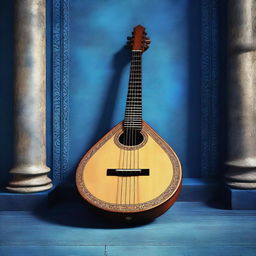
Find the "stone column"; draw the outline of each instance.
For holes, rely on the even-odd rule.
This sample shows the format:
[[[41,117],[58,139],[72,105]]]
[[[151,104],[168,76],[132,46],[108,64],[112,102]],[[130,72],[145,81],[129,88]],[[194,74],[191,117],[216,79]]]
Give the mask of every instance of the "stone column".
[[[45,85],[46,77],[46,62],[45,49],[46,45],[45,34],[45,0],[17,0],[15,1],[14,34],[14,60],[15,64],[14,85],[14,99],[15,105],[14,109],[15,135],[15,143],[14,147],[15,153],[15,161],[14,168],[9,172],[14,176],[7,189],[11,191],[25,193],[36,192],[46,190],[52,187],[51,179],[47,177],[47,173],[51,170],[46,166],[46,156],[45,133],[46,124],[45,111],[46,90]]]
[[[256,78],[255,52],[256,20],[256,0],[229,0],[228,9],[228,86],[227,96],[228,118],[227,122],[228,138],[228,142],[225,180],[227,185],[232,188],[241,189],[256,189]]]

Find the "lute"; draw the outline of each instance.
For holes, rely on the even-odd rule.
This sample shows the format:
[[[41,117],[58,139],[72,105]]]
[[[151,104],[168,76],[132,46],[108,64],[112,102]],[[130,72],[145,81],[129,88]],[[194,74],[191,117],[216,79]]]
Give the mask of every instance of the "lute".
[[[78,190],[82,197],[90,204],[99,209],[103,212],[120,220],[131,221],[149,220],[158,216],[165,212],[177,199],[181,186],[182,176],[181,165],[179,160],[173,149],[142,119],[142,54],[149,47],[150,41],[146,35],[145,28],[139,25],[135,27],[131,37],[127,38],[130,46],[132,55],[128,90],[124,120],[118,124],[113,128],[86,153],[79,163],[76,173],[76,182]]]

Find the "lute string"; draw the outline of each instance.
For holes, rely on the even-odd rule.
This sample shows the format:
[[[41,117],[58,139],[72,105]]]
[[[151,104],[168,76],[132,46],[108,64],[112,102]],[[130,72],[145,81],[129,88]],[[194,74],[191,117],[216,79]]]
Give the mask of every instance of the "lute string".
[[[129,121],[131,140],[129,144],[130,144],[131,147],[133,144],[133,126],[132,128],[133,121],[133,117],[134,99],[133,95],[134,87],[135,69],[135,64],[134,53],[136,52],[132,52],[132,67],[131,65],[132,73],[131,71],[132,75],[131,84],[129,97],[130,101],[131,110],[129,114]],[[127,179],[129,179],[129,205],[131,202],[131,177],[127,176]],[[132,151],[134,150],[130,149],[130,169],[132,169]]]
[[[141,78],[141,58],[142,52],[140,52],[142,51],[138,52],[138,56],[139,68],[138,67],[139,71],[139,85],[138,94],[136,94],[140,96],[140,101],[142,96],[141,93],[142,93],[141,86],[142,86],[141,83],[142,83]],[[137,181],[137,200],[139,204],[139,177],[138,175],[136,179]],[[137,166],[138,170],[140,168],[139,163],[139,147],[137,150]],[[142,115],[142,104],[138,109],[140,114],[139,117],[140,119]],[[142,127],[142,123],[141,123],[141,127]],[[141,122],[142,122],[142,120],[140,120]],[[139,134],[139,131],[138,132]]]

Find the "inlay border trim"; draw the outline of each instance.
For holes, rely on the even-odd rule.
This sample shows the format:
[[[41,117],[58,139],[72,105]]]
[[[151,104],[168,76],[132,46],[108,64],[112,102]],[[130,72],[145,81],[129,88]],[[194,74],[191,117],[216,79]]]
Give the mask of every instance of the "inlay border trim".
[[[53,8],[52,25],[53,30],[52,35],[52,47],[53,91],[53,137],[53,162],[52,166],[53,174],[53,180],[55,184],[58,184],[64,180],[68,173],[69,159],[69,83],[69,0],[53,0],[52,5]]]
[[[219,74],[218,66],[219,62],[219,20],[220,0],[207,0],[205,1],[201,1],[201,154],[201,178],[212,178],[218,175],[217,171],[219,163],[218,147],[219,127]]]

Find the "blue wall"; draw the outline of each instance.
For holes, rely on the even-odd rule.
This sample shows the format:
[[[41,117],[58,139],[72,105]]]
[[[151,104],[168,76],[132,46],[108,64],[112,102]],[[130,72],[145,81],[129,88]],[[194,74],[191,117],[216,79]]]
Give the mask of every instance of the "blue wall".
[[[162,1],[154,0],[148,1],[144,0],[120,1],[99,1],[79,0],[70,2],[70,155],[70,171],[74,169],[82,156],[99,138],[116,124],[123,119],[129,74],[129,51],[122,48],[126,42],[126,37],[131,35],[133,27],[139,24],[144,25],[152,41],[150,48],[143,54],[143,118],[174,148],[182,162],[185,177],[200,177],[200,2],[184,0],[166,0]]]
[[[217,50],[216,35],[218,31],[216,17],[217,1],[185,0],[154,0],[98,1],[82,0],[47,0],[47,163],[53,170],[52,176],[55,182],[66,181],[73,183],[75,169],[80,159],[87,150],[110,129],[123,119],[128,82],[130,53],[123,47],[134,26],[139,24],[144,25],[152,41],[150,48],[143,54],[143,117],[176,151],[181,160],[185,177],[214,177],[218,175],[216,166],[217,134],[216,127],[217,111],[215,106],[217,101],[216,89],[218,85],[216,68],[217,60],[213,55]],[[1,184],[8,182],[8,172],[12,165],[13,156],[12,79],[12,32],[13,1],[3,0],[0,4],[0,32],[2,36],[0,42],[0,131],[1,137],[0,144]]]

